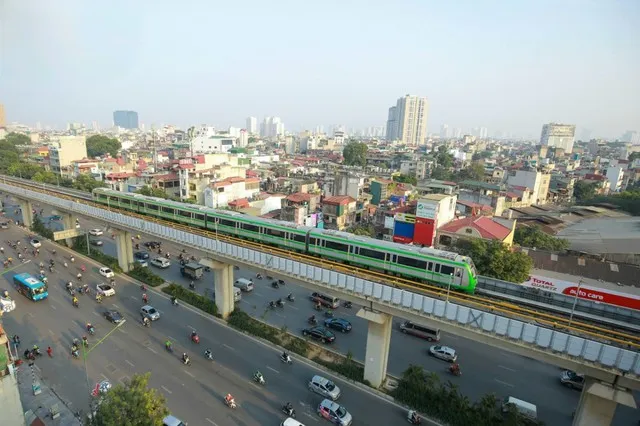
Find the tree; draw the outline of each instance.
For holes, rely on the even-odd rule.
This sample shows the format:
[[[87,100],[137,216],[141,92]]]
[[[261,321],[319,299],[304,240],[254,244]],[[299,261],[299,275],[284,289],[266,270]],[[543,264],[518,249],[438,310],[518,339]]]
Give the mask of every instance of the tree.
[[[574,185],[574,196],[578,203],[588,200],[594,197],[597,186],[597,183],[594,182],[590,183],[583,180],[579,180]]]
[[[11,132],[5,136],[5,141],[15,146],[22,145],[30,145],[31,141],[30,137],[24,134],[13,132]]]
[[[523,247],[534,248],[542,250],[555,251],[561,251],[566,250],[569,246],[569,240],[554,237],[543,232],[540,227],[536,226],[529,227],[527,226],[521,226],[516,229],[513,241]]]
[[[165,191],[163,189],[151,187],[152,186],[145,185],[136,192],[138,193],[147,196],[168,199],[169,197]]]
[[[364,167],[366,165],[366,155],[368,150],[368,146],[366,144],[352,141],[347,144],[343,150],[343,156],[344,160],[343,163],[347,165]]]
[[[77,177],[73,183],[73,188],[83,191],[88,192],[92,192],[96,188],[100,188],[105,186],[103,182],[95,180],[92,176],[83,174],[82,174]]]
[[[249,144],[253,144],[257,142],[258,140],[258,138],[253,136],[248,138],[248,142]]]
[[[452,167],[454,159],[453,155],[448,153],[446,145],[441,145],[438,149],[436,156],[436,160],[437,164],[447,169]]]
[[[474,238],[469,240],[461,239],[456,243],[456,247],[461,254],[471,257],[476,267],[479,274],[515,283],[521,283],[526,281],[533,266],[533,260],[527,255],[520,252],[514,252],[502,243],[498,241],[488,241]]]
[[[431,170],[430,177],[433,179],[439,180],[448,181],[452,179],[452,173],[447,169],[441,166],[438,166]]]
[[[106,136],[102,135],[94,135],[89,137],[86,141],[87,151],[87,155],[92,158],[94,157],[103,156],[108,153],[113,157],[115,157],[121,148],[121,143],[115,138],[110,138]]]
[[[600,203],[605,203],[612,204],[629,213],[635,216],[640,216],[640,189],[631,189],[620,193],[607,196],[598,196],[588,200],[587,204],[592,205]]]
[[[485,173],[485,169],[483,165],[478,163],[473,163],[468,167],[463,169],[453,176],[453,179],[457,181],[470,180],[480,181],[484,179]]]
[[[368,237],[375,238],[376,234],[375,228],[371,225],[360,225],[350,229],[348,232],[350,232],[354,234],[355,235],[364,236]]]
[[[148,373],[143,375],[134,375],[131,380],[124,384],[119,384],[111,388],[103,397],[90,424],[94,426],[162,426],[162,421],[169,413],[164,396],[155,390],[148,387],[149,375]]]
[[[632,152],[628,157],[628,161],[631,162],[635,161],[636,159],[640,159],[640,152]]]
[[[413,176],[401,174],[393,176],[393,181],[400,183],[407,183],[412,185],[416,185],[417,183],[417,177]]]
[[[31,180],[36,173],[42,171],[42,167],[38,165],[33,163],[29,163],[15,162],[8,167],[7,172],[10,175],[18,177],[25,179]]]

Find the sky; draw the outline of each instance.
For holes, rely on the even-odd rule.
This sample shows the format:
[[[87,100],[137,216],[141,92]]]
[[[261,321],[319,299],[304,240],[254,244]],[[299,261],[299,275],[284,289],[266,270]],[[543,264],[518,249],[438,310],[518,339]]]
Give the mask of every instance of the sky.
[[[145,125],[171,123],[184,127],[195,124],[244,127],[246,117],[280,116],[288,129],[296,131],[334,124],[355,128],[384,125],[389,107],[407,93],[429,98],[428,132],[438,132],[441,124],[462,128],[487,127],[490,134],[499,129],[522,136],[539,136],[542,124],[551,121],[576,124],[579,129],[590,129],[593,137],[617,137],[627,130],[640,130],[640,0],[393,0],[334,0],[312,1],[288,0],[132,0],[0,0],[0,103],[4,104],[8,121],[64,127],[67,122],[97,123],[110,127],[114,109],[136,110]]]

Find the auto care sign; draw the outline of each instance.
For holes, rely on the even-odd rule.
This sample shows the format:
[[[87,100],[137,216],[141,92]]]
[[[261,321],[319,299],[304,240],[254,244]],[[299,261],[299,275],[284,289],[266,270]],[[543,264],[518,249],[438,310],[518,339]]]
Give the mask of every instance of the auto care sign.
[[[580,284],[578,298],[632,309],[640,310],[640,297],[634,295],[601,288],[597,288]],[[545,291],[562,294],[575,297],[578,287],[578,283],[571,282],[558,279],[535,275],[530,275],[527,281],[521,284],[527,287],[536,288]]]

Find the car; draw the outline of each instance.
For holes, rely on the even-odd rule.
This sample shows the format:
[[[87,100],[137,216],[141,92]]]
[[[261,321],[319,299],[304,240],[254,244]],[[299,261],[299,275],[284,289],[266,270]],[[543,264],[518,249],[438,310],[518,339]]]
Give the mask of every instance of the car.
[[[148,263],[147,259],[150,257],[148,253],[143,251],[138,252],[134,253],[134,259],[135,263],[142,267],[147,267]]]
[[[103,241],[94,239],[91,239],[90,242],[91,245],[101,247],[99,246],[103,246]]]
[[[157,249],[161,247],[161,243],[156,241],[148,241],[150,242],[145,242],[143,245],[147,248],[152,250]]]
[[[31,239],[30,242],[31,246],[35,248],[40,248],[42,245],[40,241],[41,240],[35,239]]]
[[[9,227],[9,223],[7,222],[3,222],[1,223],[0,224],[0,229],[8,229]]]
[[[162,425],[165,426],[186,426],[187,424],[183,422],[179,419],[171,415],[164,417]]]
[[[170,267],[171,264],[169,260],[163,257],[159,257],[152,259],[150,262],[151,265],[164,269]]]
[[[453,363],[457,360],[457,356],[456,351],[452,348],[445,346],[438,345],[434,345],[429,348],[429,355],[433,356],[440,359]]]
[[[96,286],[96,292],[104,296],[114,296],[115,294],[115,289],[111,286],[107,284],[101,283]]]
[[[351,331],[352,327],[351,323],[347,320],[342,318],[329,318],[324,321],[325,327],[335,329],[344,333]]]
[[[91,229],[89,232],[90,235],[95,236],[99,236],[103,235],[103,231],[101,229],[95,228],[96,229]]]
[[[116,310],[106,310],[103,315],[106,319],[112,323],[117,324],[118,324],[124,321],[124,319],[120,312]]]
[[[330,380],[318,375],[315,375],[308,384],[310,390],[323,396],[335,401],[341,396],[341,389],[337,386]]]
[[[52,221],[58,221],[62,220],[62,216],[58,215],[53,215],[49,217],[49,220]]]
[[[578,390],[582,390],[584,386],[585,379],[584,375],[575,372],[570,370],[566,370],[561,373],[560,382],[564,385],[570,388]]]
[[[141,308],[140,313],[143,318],[147,318],[152,321],[158,320],[160,317],[160,313],[153,307],[149,305],[146,305]]]
[[[319,405],[317,409],[318,415],[324,418],[337,425],[342,426],[349,426],[353,423],[353,419],[351,415],[344,407],[337,403],[328,399],[324,399]]]
[[[106,267],[102,267],[98,269],[100,274],[101,275],[107,278],[111,278],[115,276],[115,274],[110,268]]]
[[[335,341],[335,337],[334,333],[324,327],[317,326],[319,327],[314,327],[305,329],[301,332],[304,336],[308,336],[314,339],[319,340],[323,343],[331,343]]]

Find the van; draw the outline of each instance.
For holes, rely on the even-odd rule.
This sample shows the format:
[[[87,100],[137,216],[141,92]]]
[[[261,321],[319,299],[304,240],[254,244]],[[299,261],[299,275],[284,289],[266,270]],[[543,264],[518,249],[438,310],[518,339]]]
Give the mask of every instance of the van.
[[[290,417],[286,419],[281,423],[281,426],[305,426],[302,423]]]
[[[514,406],[517,411],[521,415],[526,419],[533,421],[537,421],[537,409],[536,405],[530,403],[510,396],[505,398],[502,405],[503,414],[509,410],[509,405]]]
[[[185,426],[188,425],[177,418],[173,416],[169,415],[163,419],[163,426]]]
[[[440,340],[440,330],[436,328],[432,328],[411,322],[412,321],[405,321],[400,324],[400,328],[401,332],[425,339],[428,341],[432,341],[436,342]]]
[[[254,289],[254,285],[252,280],[250,280],[243,278],[239,278],[234,282],[234,286],[245,292],[250,292]]]
[[[339,306],[340,300],[335,297],[325,295],[320,293],[314,292],[310,297],[313,302],[318,303],[331,309],[337,309]]]

